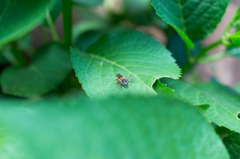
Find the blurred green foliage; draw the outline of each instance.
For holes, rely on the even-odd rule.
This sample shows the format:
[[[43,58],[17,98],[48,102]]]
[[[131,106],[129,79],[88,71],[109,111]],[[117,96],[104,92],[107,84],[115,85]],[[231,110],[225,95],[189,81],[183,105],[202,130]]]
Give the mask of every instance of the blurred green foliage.
[[[200,83],[200,75],[195,66],[200,63],[209,63],[228,56],[238,59],[240,54],[239,32],[229,34],[232,28],[239,29],[239,6],[220,38],[216,41],[203,47],[201,41],[213,32],[223,16],[230,0],[170,0],[166,1],[158,0],[123,0],[119,1],[107,0],[40,0],[36,1],[24,0],[0,0],[0,159],[30,159],[34,158],[69,159],[84,158],[88,159],[137,158],[195,159],[199,158],[210,159],[215,159],[239,158],[239,133],[240,106],[239,94],[228,87],[221,85],[220,80],[214,77],[214,82]],[[225,51],[212,55],[207,54],[218,45],[226,45]],[[116,79],[118,72],[126,77]],[[218,135],[228,136],[222,140]],[[179,79],[161,79],[165,77]],[[237,84],[235,90],[239,92]],[[88,99],[87,95],[93,99]]]

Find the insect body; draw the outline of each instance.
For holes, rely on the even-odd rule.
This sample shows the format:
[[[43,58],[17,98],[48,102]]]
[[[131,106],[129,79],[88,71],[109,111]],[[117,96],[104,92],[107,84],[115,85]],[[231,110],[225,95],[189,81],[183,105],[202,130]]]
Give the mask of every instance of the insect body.
[[[122,74],[118,74],[116,75],[117,79],[117,85],[118,83],[121,88],[121,84],[122,85],[126,87],[128,87],[129,81],[134,79],[127,77],[120,75]]]

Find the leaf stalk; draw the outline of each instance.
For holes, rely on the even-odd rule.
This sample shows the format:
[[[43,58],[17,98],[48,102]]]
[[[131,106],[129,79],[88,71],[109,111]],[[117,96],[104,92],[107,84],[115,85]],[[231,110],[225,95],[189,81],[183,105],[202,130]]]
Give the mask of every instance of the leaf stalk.
[[[49,12],[49,10],[47,10],[46,13],[46,19],[50,29],[54,42],[55,41],[59,42],[59,38],[55,27],[53,21]]]

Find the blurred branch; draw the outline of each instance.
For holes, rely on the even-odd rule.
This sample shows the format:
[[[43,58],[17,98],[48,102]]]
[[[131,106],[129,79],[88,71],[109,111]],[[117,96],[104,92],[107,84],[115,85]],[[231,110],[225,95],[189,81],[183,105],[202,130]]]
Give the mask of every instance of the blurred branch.
[[[186,72],[197,63],[199,59],[207,54],[209,50],[210,50],[216,47],[221,44],[222,44],[222,40],[220,39],[217,41],[216,41],[208,46],[204,48],[201,49],[201,50],[196,56],[191,63],[189,63],[182,68],[182,73],[185,73]]]
[[[56,30],[53,22],[51,16],[49,12],[49,10],[47,10],[46,13],[46,19],[48,23],[52,36],[54,41],[55,41],[59,42],[59,38]]]

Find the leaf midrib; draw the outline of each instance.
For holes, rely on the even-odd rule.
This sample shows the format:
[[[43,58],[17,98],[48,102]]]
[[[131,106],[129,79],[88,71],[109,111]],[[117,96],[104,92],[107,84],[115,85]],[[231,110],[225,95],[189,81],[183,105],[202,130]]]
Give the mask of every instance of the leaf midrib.
[[[109,63],[113,65],[117,66],[131,74],[137,79],[145,85],[146,85],[148,89],[149,89],[157,95],[157,93],[149,86],[137,76],[135,74],[124,67],[118,64],[117,63],[102,57],[94,54],[88,53],[87,54],[87,55],[95,58],[100,59]]]

